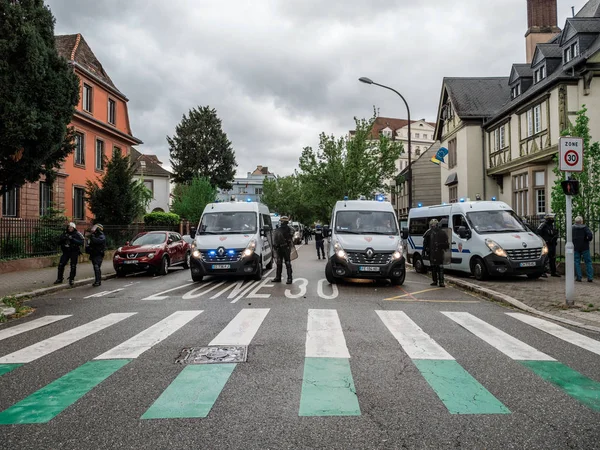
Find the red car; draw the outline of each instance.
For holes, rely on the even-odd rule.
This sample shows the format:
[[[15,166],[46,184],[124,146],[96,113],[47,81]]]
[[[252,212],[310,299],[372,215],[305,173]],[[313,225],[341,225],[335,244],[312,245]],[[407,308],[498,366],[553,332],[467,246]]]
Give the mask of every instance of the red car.
[[[185,270],[189,268],[191,253],[191,247],[178,233],[165,231],[153,231],[138,234],[131,242],[127,242],[125,246],[119,248],[115,253],[113,259],[113,263],[117,276],[123,276],[127,273],[142,271],[144,270],[153,273],[164,275],[168,272],[168,268],[175,265],[182,265]]]

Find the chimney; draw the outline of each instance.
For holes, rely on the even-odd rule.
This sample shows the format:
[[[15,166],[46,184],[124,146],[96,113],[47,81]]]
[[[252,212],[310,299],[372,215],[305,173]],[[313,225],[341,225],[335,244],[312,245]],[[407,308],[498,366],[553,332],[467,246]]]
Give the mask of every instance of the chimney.
[[[525,35],[526,41],[526,62],[531,64],[537,43],[545,43],[552,39],[557,34],[561,31],[557,24],[557,0],[527,0],[527,7],[528,29]]]

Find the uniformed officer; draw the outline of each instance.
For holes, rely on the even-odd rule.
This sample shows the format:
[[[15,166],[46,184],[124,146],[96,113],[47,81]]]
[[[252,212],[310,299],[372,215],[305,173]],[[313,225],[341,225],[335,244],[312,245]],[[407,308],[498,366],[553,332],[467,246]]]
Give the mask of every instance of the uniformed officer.
[[[318,258],[320,261],[322,255],[323,259],[325,259],[324,244],[324,235],[323,230],[321,225],[319,224],[320,225],[316,225],[315,234],[315,241]]]
[[[286,284],[292,284],[292,269],[290,257],[291,251],[293,244],[293,232],[289,225],[289,218],[283,215],[280,219],[280,227],[276,229],[273,235],[273,242],[275,253],[276,251],[277,263],[276,276],[273,280],[273,282],[281,282],[282,271],[284,262],[287,270],[287,279]]]
[[[449,248],[449,242],[447,233],[439,227],[439,223],[437,219],[432,219],[430,222],[430,227],[425,233],[423,237],[423,245],[424,251],[428,254],[431,266],[433,280],[431,284],[433,286],[445,287],[444,272],[443,266],[446,252]]]
[[[76,267],[78,262],[78,258],[81,253],[80,247],[84,244],[84,238],[82,234],[77,231],[75,223],[71,222],[60,238],[60,242],[62,253],[58,267],[58,274],[57,279],[53,284],[61,284],[63,281],[64,271],[68,261],[70,264],[69,285],[73,287],[76,274]]]
[[[90,255],[90,259],[94,270],[95,280],[92,286],[96,287],[101,285],[101,267],[104,257],[106,249],[106,239],[103,230],[103,226],[100,224],[95,224],[91,230],[91,234],[88,241],[88,246],[87,250]]]

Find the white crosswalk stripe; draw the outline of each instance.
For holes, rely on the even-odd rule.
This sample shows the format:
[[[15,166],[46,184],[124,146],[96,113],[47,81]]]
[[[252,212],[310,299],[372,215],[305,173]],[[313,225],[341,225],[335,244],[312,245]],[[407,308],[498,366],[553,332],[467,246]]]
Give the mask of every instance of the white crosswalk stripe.
[[[305,354],[306,358],[313,357],[346,358],[350,358],[350,354],[347,347],[340,320],[336,310],[316,309],[309,309],[308,314],[307,333],[306,337]]]
[[[270,310],[270,309],[255,308],[257,309],[242,309],[229,323],[208,345],[249,345]]]
[[[29,322],[14,326],[0,331],[0,341],[20,334],[29,331],[33,330],[64,319],[72,316],[70,315],[50,315],[33,320]]]

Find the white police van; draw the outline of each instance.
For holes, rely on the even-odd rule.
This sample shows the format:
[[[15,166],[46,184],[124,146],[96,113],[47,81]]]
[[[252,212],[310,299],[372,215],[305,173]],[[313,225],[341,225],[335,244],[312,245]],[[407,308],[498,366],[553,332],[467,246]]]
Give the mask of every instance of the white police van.
[[[537,235],[529,230],[506,203],[495,201],[462,201],[446,205],[413,208],[409,211],[408,228],[402,230],[403,238],[407,240],[407,257],[417,272],[427,273],[428,261],[423,259],[423,235],[429,226],[429,221],[434,218],[451,229],[452,240],[451,245],[452,254],[451,263],[444,268],[473,274],[477,280],[485,280],[491,275],[501,275],[505,274],[526,275],[530,278],[539,278],[544,272],[548,249],[543,240]]]
[[[269,209],[263,204],[255,202],[233,202],[210,203],[205,208],[193,239],[192,248],[192,257],[190,263],[191,273],[193,281],[202,281],[203,277],[208,275],[225,276],[245,276],[252,275],[255,279],[261,280],[264,269],[270,270],[273,265],[274,257],[272,247],[272,225]]]
[[[328,233],[328,260],[325,271],[326,277],[329,283],[334,284],[340,278],[354,278],[389,279],[393,284],[400,285],[404,283],[405,277],[405,262],[399,230],[398,223],[391,203],[382,201],[358,200],[346,200],[336,202],[331,219],[331,227]]]

